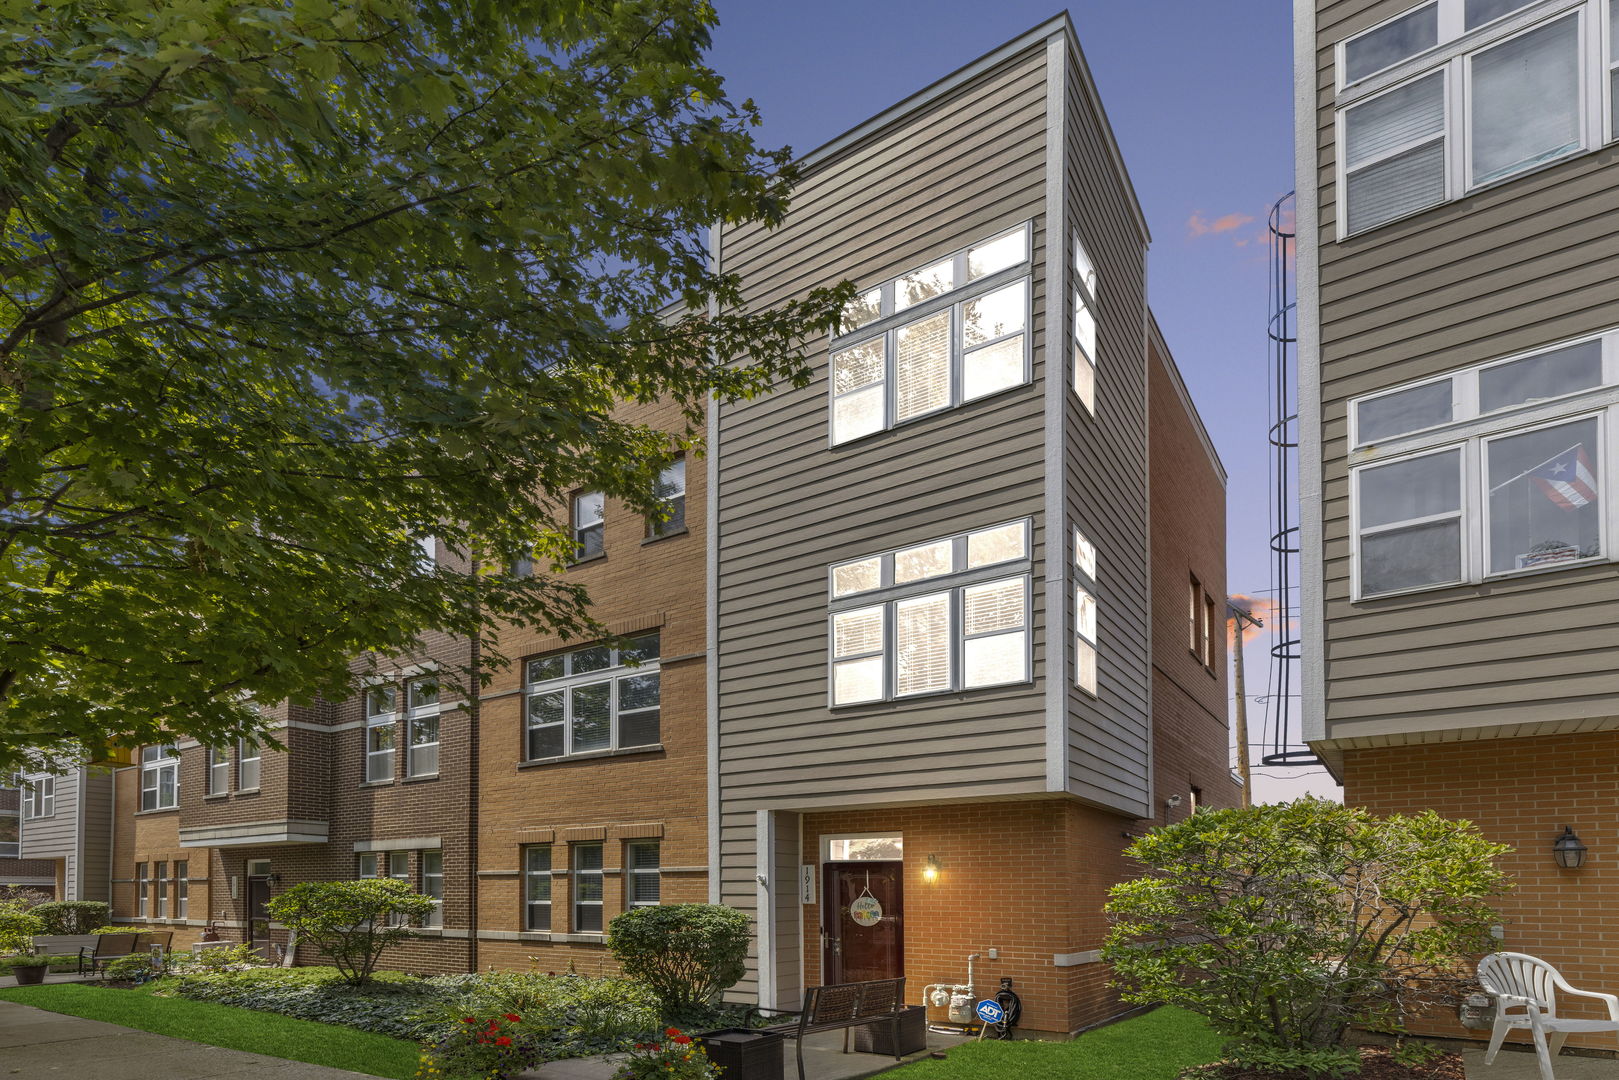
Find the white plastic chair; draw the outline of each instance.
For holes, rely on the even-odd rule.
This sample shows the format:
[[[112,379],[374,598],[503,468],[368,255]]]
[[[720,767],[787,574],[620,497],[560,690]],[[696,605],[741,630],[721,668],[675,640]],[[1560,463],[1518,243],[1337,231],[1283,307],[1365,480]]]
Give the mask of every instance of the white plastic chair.
[[[1576,989],[1569,984],[1555,968],[1544,960],[1521,953],[1499,952],[1483,957],[1478,966],[1478,978],[1485,991],[1496,998],[1496,1016],[1484,1064],[1491,1065],[1509,1030],[1526,1029],[1530,1031],[1538,1060],[1541,1080],[1555,1080],[1551,1059],[1559,1054],[1569,1034],[1579,1032],[1619,1031],[1619,996]],[[1601,1000],[1607,1004],[1609,1020],[1582,1020],[1562,1018],[1557,1015],[1555,993],[1559,990],[1570,995]]]

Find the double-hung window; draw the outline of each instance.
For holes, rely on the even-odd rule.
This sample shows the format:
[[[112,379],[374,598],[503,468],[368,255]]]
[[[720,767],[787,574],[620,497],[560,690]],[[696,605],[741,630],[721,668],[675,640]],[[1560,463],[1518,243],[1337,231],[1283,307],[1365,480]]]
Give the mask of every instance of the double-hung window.
[[[380,877],[379,866],[379,855],[375,853],[362,853],[357,856],[357,877],[363,879],[374,879]]]
[[[179,751],[173,744],[147,746],[142,748],[140,762],[141,794],[141,810],[172,809],[178,805],[179,769]]]
[[[535,761],[599,751],[657,746],[660,738],[660,701],[659,634],[653,633],[635,637],[625,648],[597,645],[529,660],[526,665],[526,760]]]
[[[1619,0],[1430,0],[1341,42],[1338,53],[1338,152],[1341,201],[1339,237],[1355,234],[1619,137],[1613,116],[1619,89],[1619,33],[1612,15]]]
[[[572,866],[573,930],[577,932],[601,932],[603,928],[603,900],[604,894],[603,843],[571,844]]]
[[[440,688],[437,680],[430,677],[411,681],[407,686],[408,704],[408,752],[407,773],[411,778],[438,774],[440,720]]]
[[[1074,610],[1075,654],[1074,682],[1080,689],[1093,696],[1098,695],[1098,617],[1096,591],[1097,581],[1096,548],[1077,528],[1072,529],[1075,606]]]
[[[423,918],[422,926],[427,927],[443,927],[442,913],[443,909],[444,887],[443,854],[441,850],[420,852],[421,893],[433,900],[433,907]]]
[[[528,845],[523,848],[524,908],[524,928],[531,931],[550,931],[552,924],[551,908],[552,892],[552,847],[548,844]]]
[[[54,816],[55,804],[54,776],[43,776],[25,781],[23,802],[25,819],[33,819]]]
[[[684,531],[686,527],[685,511],[686,491],[686,464],[684,458],[679,458],[662,470],[654,492],[665,514],[662,520],[652,520],[648,522],[648,537],[668,536]]]
[[[174,885],[175,905],[174,914],[177,919],[187,919],[189,912],[189,863],[186,859],[174,862]]]
[[[366,752],[365,780],[369,782],[393,780],[395,773],[394,755],[396,728],[397,688],[389,685],[371,687],[366,694],[365,744]]]
[[[575,560],[584,560],[604,554],[605,533],[604,516],[605,500],[604,493],[597,491],[577,492],[572,499],[571,525],[575,547]]]
[[[874,287],[854,299],[846,310],[830,353],[831,441],[837,445],[1029,382],[1028,326],[1031,283],[1028,225],[1021,225]]]
[[[1610,559],[1606,520],[1613,455],[1609,428],[1619,420],[1619,329],[1385,391],[1350,403],[1354,597],[1366,599]]]
[[[829,705],[842,706],[1023,682],[1030,678],[1029,627],[1030,568],[1029,521],[1024,519],[837,564],[829,568]]]
[[[626,899],[628,907],[655,906],[660,903],[661,893],[660,862],[660,843],[654,840],[629,842],[626,846]]]
[[[1098,357],[1098,323],[1097,314],[1099,281],[1095,266],[1076,233],[1072,239],[1073,251],[1072,270],[1073,312],[1070,332],[1072,347],[1072,389],[1087,410],[1094,414]]]
[[[151,882],[148,872],[148,863],[142,862],[136,864],[135,876],[137,888],[137,917],[144,919],[149,917],[150,907],[150,892]]]
[[[243,738],[238,742],[238,789],[244,791],[258,790],[260,783],[261,745],[254,740]]]
[[[154,890],[156,898],[155,911],[155,918],[164,919],[168,918],[169,894],[172,882],[168,875],[169,862],[159,861],[154,864]]]
[[[409,884],[410,880],[409,865],[409,853],[405,851],[392,851],[387,854],[386,871],[386,876],[391,879]],[[409,916],[401,913],[395,913],[390,916],[390,925],[397,926],[404,926],[409,924]]]
[[[208,746],[207,754],[208,794],[226,794],[230,789],[230,780],[231,764],[229,747]]]

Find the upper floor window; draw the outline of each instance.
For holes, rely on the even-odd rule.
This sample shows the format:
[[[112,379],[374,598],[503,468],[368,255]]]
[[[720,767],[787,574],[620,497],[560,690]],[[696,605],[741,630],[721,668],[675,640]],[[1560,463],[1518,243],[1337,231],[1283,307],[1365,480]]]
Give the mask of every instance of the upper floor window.
[[[177,807],[179,780],[179,751],[173,744],[142,747],[140,762],[141,810],[167,809]]]
[[[1099,284],[1095,266],[1076,234],[1073,238],[1073,319],[1071,334],[1073,358],[1072,389],[1087,409],[1094,414],[1098,356],[1098,323],[1096,314]]]
[[[1406,430],[1392,445],[1371,445],[1353,454],[1351,476],[1354,596],[1359,599],[1452,585],[1609,558],[1604,517],[1612,458],[1607,429],[1619,413],[1619,330],[1483,365],[1351,403],[1352,439]]]
[[[1029,635],[1029,520],[1023,520],[965,533],[830,567],[832,610],[829,614],[829,704],[837,706],[1028,681],[1030,676]],[[1022,562],[1012,577],[988,569]],[[872,592],[882,594],[868,599],[848,599]],[[936,580],[960,575],[960,583]]]
[[[1073,556],[1075,600],[1074,618],[1075,640],[1075,685],[1093,696],[1098,694],[1098,618],[1096,593],[1096,554],[1094,546],[1075,528],[1073,532]]]
[[[1619,0],[1435,0],[1341,43],[1338,62],[1341,90],[1338,113],[1339,179],[1345,210],[1340,214],[1339,237],[1376,227],[1542,164],[1601,145],[1619,130],[1603,124],[1619,85],[1611,73],[1619,59],[1618,33],[1601,34],[1604,5],[1619,5]],[[1361,89],[1350,85],[1399,65],[1401,81],[1385,88],[1386,79]]]
[[[366,764],[365,779],[369,782],[392,780],[395,774],[394,754],[396,722],[397,688],[389,685],[370,687],[365,696],[366,708]]]
[[[23,798],[24,816],[28,819],[33,819],[53,816],[55,807],[54,775],[25,780]]]
[[[659,634],[653,633],[635,638],[623,649],[597,645],[529,660],[526,665],[526,759],[540,760],[594,751],[657,746],[660,736],[660,701]]]
[[[1029,260],[1029,228],[1023,225],[865,292],[850,305],[832,350],[830,379],[832,443],[842,443],[1028,382]]]
[[[238,790],[249,791],[258,789],[260,785],[261,746],[256,741],[244,738],[238,742]]]
[[[661,893],[660,864],[660,844],[657,840],[629,842],[626,846],[626,894],[627,907],[655,906],[660,903]]]
[[[424,776],[437,774],[439,769],[440,689],[437,679],[430,677],[411,681],[407,684],[408,706],[407,774],[412,777]]]
[[[20,817],[15,811],[0,810],[0,858],[17,858],[20,852]]]
[[[208,746],[207,751],[207,785],[209,794],[220,794],[229,792],[231,765],[229,747]]]
[[[686,527],[685,513],[686,491],[686,463],[684,458],[679,458],[663,469],[658,480],[655,493],[667,516],[663,521],[653,520],[648,522],[648,537],[666,536],[684,531]]]
[[[577,560],[589,559],[604,553],[604,515],[605,497],[603,492],[579,492],[573,496],[571,524]]]
[[[433,571],[437,565],[437,538],[432,535],[413,535],[413,540],[418,549],[417,561],[420,568],[427,573]]]

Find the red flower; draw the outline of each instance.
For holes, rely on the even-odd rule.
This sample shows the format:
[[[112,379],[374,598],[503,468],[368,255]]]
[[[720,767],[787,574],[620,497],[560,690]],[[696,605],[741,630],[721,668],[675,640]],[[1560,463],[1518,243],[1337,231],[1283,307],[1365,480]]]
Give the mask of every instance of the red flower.
[[[674,1037],[673,1040],[676,1044],[685,1045],[689,1044],[693,1041],[690,1037],[682,1034]]]
[[[510,1013],[504,1014],[504,1018],[508,1021],[515,1023],[520,1022],[521,1018],[517,1015]]]
[[[501,1046],[509,1046],[513,1043],[511,1038],[503,1035],[495,1039],[495,1044]]]
[[[475,1018],[471,1017],[463,1017],[463,1022],[468,1024],[472,1024],[476,1022]]]
[[[665,1034],[672,1037],[680,1034],[680,1029],[673,1027],[667,1028]]]

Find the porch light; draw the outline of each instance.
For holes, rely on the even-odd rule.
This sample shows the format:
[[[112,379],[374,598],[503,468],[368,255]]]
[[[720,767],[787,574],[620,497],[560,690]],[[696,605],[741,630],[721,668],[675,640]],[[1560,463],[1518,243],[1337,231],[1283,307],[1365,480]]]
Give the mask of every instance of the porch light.
[[[1571,826],[1565,826],[1564,832],[1553,844],[1554,859],[1559,866],[1566,869],[1577,869],[1583,864],[1587,848],[1573,831]]]
[[[929,883],[933,883],[937,881],[940,870],[940,863],[936,855],[929,854],[926,865],[923,871],[923,879]]]

